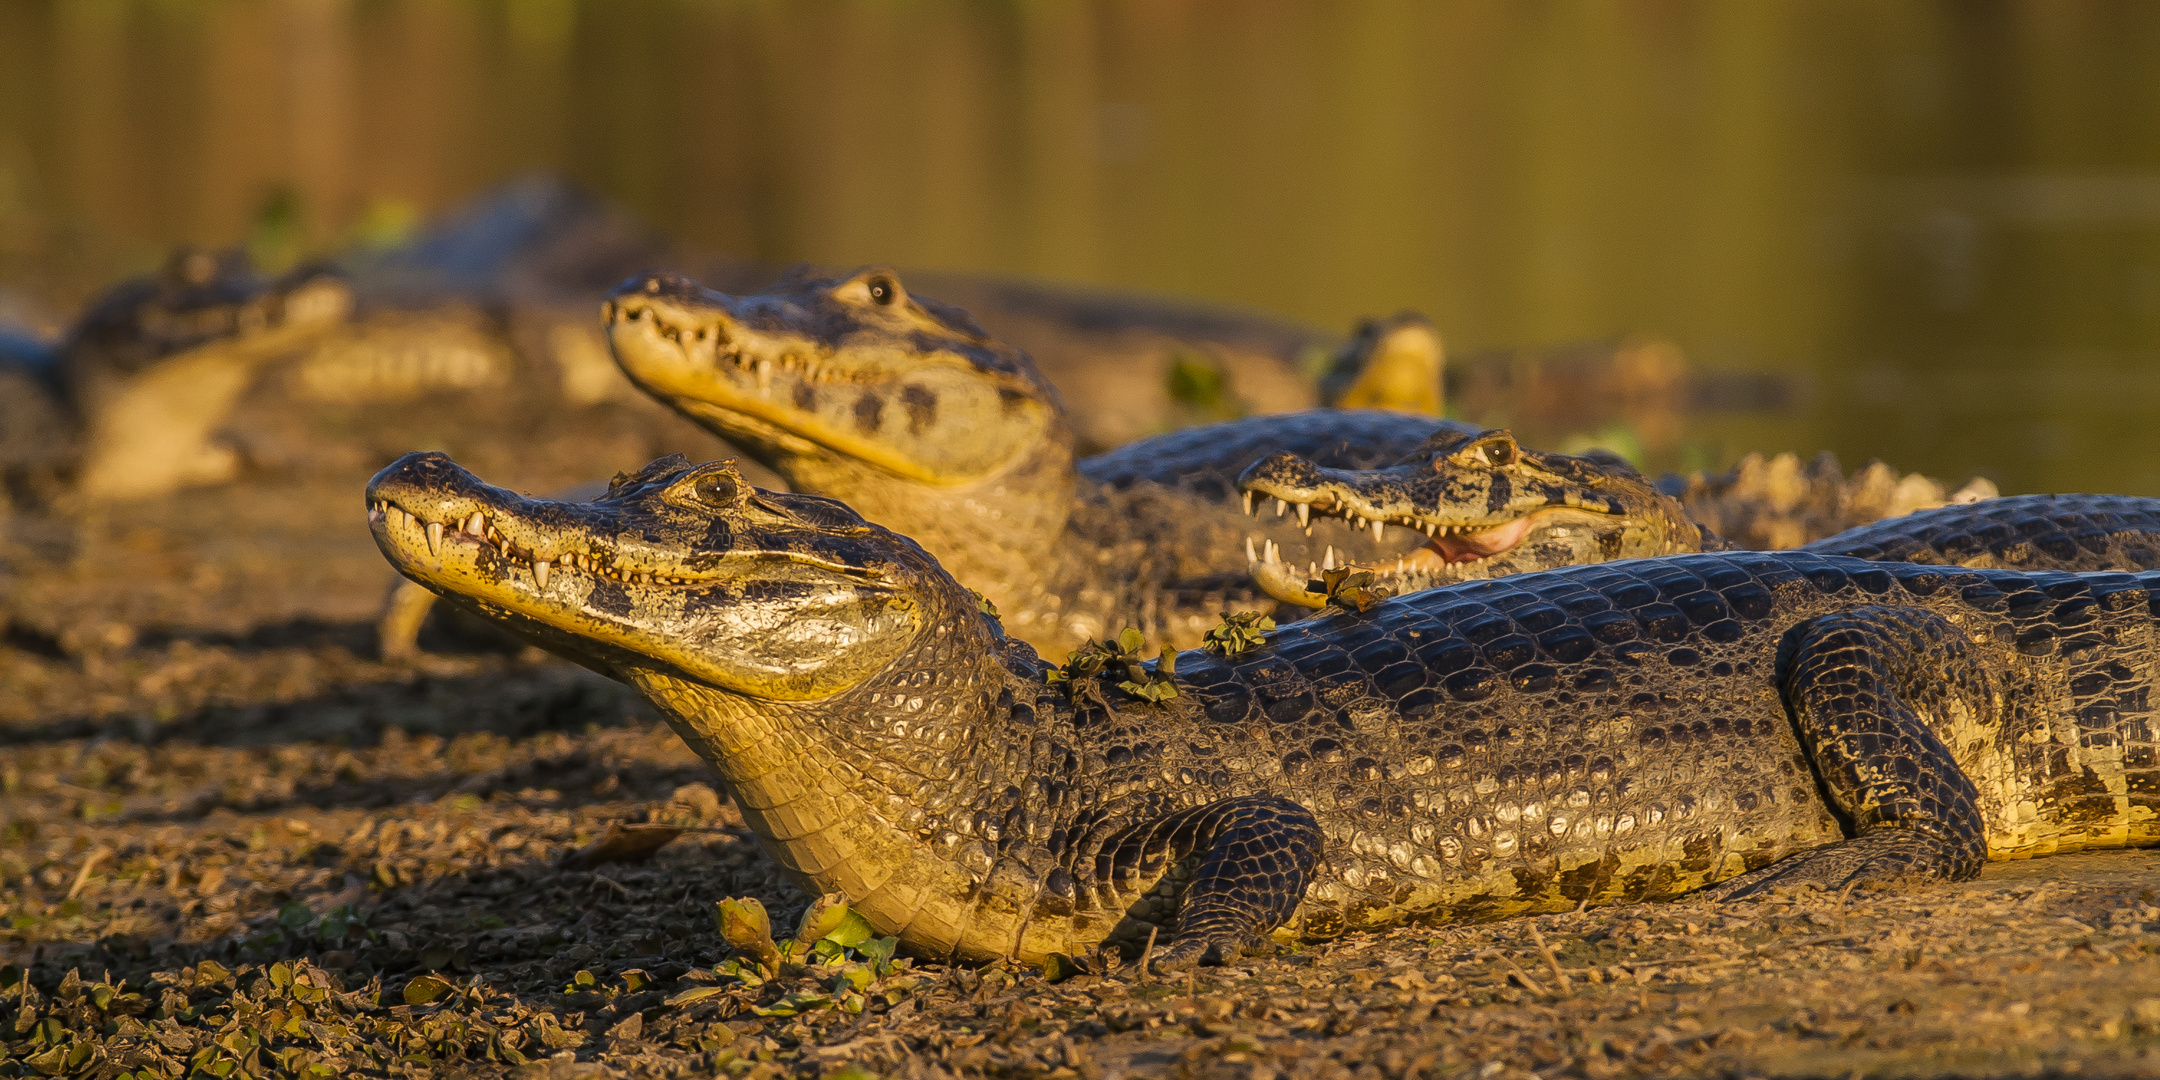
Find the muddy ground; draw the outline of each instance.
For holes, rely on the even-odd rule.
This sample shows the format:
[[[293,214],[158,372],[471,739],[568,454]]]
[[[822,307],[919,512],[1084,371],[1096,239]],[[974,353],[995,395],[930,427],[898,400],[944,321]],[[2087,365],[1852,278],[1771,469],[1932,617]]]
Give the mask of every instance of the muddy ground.
[[[752,987],[722,973],[714,900],[759,896],[788,928],[807,900],[779,879],[696,759],[632,693],[593,675],[449,626],[431,630],[424,660],[379,663],[369,623],[392,581],[365,536],[357,488],[238,486],[111,510],[11,514],[0,554],[9,621],[0,655],[0,1075],[601,1075],[1186,1076],[2121,1076],[2160,1074],[2160,854],[2110,852],[1993,866],[1978,882],[1901,895],[1805,896],[1743,906],[1656,905],[1363,937],[1165,982],[1140,978],[1136,965],[1050,984],[1029,970],[817,966]],[[666,822],[686,831],[644,862],[565,865],[615,823]]]

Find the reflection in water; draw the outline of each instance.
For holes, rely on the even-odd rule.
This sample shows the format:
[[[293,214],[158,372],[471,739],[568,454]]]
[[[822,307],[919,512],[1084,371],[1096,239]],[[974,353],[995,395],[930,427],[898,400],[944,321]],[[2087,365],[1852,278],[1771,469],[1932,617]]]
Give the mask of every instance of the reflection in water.
[[[1722,456],[1753,448],[1834,449],[1852,466],[1872,455],[1953,479],[1984,470],[2012,491],[2068,487],[2160,493],[2160,440],[2146,436],[2160,382],[2160,7],[2093,2],[1544,5],[1302,2],[791,3],[572,0],[300,0],[276,4],[29,1],[0,5],[0,287],[67,300],[169,241],[257,238],[318,248],[536,166],[568,172],[699,245],[770,259],[983,268],[1182,292],[1258,305],[1331,327],[1408,307],[1432,315],[1458,355],[1490,347],[1659,333],[1709,367],[1795,373],[1808,390],[1792,409],[1703,420],[1689,437]],[[290,192],[283,217],[257,218],[276,191]]]

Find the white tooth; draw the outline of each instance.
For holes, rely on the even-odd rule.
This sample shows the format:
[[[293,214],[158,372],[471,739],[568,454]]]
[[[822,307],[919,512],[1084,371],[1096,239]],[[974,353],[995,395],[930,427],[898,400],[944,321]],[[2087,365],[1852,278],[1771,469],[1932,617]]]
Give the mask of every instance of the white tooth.
[[[1277,544],[1271,539],[1265,540],[1263,560],[1269,564],[1275,564],[1280,562]]]
[[[486,531],[485,517],[476,510],[467,520],[464,525],[464,531],[475,536],[483,536]]]
[[[1335,569],[1335,553],[1331,544],[1325,549],[1323,560],[1321,564],[1322,569]]]
[[[1258,561],[1258,557],[1252,536],[1248,535],[1245,539],[1245,546],[1249,563]]]
[[[1318,565],[1310,562],[1308,564],[1308,578],[1318,577],[1319,571]]]
[[[533,571],[537,587],[542,590],[546,589],[549,573],[551,569],[551,562],[543,560],[536,560],[533,564]]]
[[[764,394],[769,390],[772,376],[772,364],[770,359],[762,357],[757,360],[756,367],[756,377],[760,394]]]
[[[443,526],[441,522],[429,522],[426,528],[427,542],[431,554],[438,554],[441,545],[443,533]]]
[[[1399,575],[1404,573],[1404,559],[1398,556],[1395,572]]]
[[[1301,502],[1297,504],[1297,514],[1300,526],[1309,528],[1310,504]]]
[[[1243,511],[1246,516],[1252,516],[1254,512],[1254,502],[1253,493],[1249,490],[1244,492],[1242,497],[1243,507]]]
[[[1424,533],[1430,538],[1434,536],[1437,531],[1437,526],[1433,523],[1428,522],[1424,524],[1423,529]]]
[[[1274,502],[1275,516],[1279,517],[1283,516],[1287,509],[1287,504],[1282,498],[1275,498]]]
[[[1374,538],[1376,542],[1381,540],[1383,536],[1384,524],[1381,520],[1375,519],[1370,523]]]

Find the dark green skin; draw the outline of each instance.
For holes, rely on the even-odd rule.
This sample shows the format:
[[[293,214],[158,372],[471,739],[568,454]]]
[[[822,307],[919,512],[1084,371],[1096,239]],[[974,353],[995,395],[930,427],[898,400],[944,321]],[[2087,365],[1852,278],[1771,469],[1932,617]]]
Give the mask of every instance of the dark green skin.
[[[1985,860],[2160,841],[2160,783],[2151,713],[2157,574],[2048,574],[1875,563],[1803,553],[1707,553],[1593,565],[1452,586],[1293,624],[1243,655],[1179,654],[1170,700],[1146,703],[1102,678],[1066,689],[918,547],[828,500],[752,491],[726,466],[659,461],[592,504],[546,503],[485,486],[440,455],[409,455],[377,476],[368,493],[377,541],[399,570],[532,640],[643,689],[718,772],[767,851],[814,892],[836,891],[916,954],[1035,961],[1174,930],[1161,959],[1173,968],[1294,937],[1676,897],[1707,887],[1732,898],[1782,886],[1969,878]],[[421,547],[424,521],[483,513],[489,540],[451,533],[438,560]],[[567,551],[599,558],[612,576],[578,580],[559,569]],[[537,592],[522,565],[545,556],[559,567]],[[637,584],[644,564],[685,583]]]

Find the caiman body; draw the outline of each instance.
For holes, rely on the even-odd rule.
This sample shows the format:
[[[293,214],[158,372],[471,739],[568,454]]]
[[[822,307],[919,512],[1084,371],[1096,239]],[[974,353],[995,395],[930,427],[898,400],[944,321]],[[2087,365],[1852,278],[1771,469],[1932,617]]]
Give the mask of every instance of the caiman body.
[[[1256,649],[1178,654],[1174,668],[1121,661],[1061,683],[919,547],[827,499],[752,490],[730,466],[659,460],[592,503],[547,503],[486,486],[440,455],[409,455],[377,476],[367,495],[375,539],[398,569],[471,611],[644,691],[719,774],[768,853],[813,892],[838,892],[917,955],[1034,961],[1174,930],[1160,957],[1174,967],[1284,938],[1680,896],[1707,886],[1738,897],[1773,885],[1962,879],[1990,860],[2160,840],[2152,706],[2158,575],[2028,573],[1869,562],[1803,553],[1710,553],[1624,561],[1455,585],[1286,626]]]

